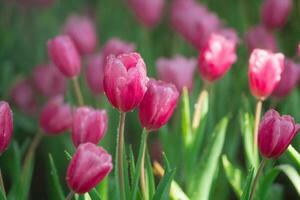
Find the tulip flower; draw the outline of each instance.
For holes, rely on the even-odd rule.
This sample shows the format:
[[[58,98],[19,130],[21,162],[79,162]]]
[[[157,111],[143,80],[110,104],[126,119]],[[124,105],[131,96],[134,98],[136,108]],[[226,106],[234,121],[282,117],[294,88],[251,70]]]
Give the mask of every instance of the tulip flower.
[[[10,107],[8,103],[4,101],[0,101],[0,155],[7,149],[10,143],[13,133],[13,119],[12,115],[13,115]]]
[[[158,24],[161,17],[165,2],[165,0],[128,0],[128,4],[129,6],[137,17],[145,26],[152,27]]]
[[[222,77],[230,68],[237,58],[235,51],[235,42],[232,41],[221,35],[217,34],[212,34],[207,41],[204,46],[200,51],[199,56],[199,69],[201,77],[206,81],[211,82],[216,80]]]
[[[97,44],[97,37],[96,28],[92,20],[87,17],[83,16],[72,15],[67,18],[66,24],[64,26],[64,33],[68,35],[74,42],[78,50],[81,54],[88,54],[92,53],[95,49]]]
[[[17,82],[12,89],[11,94],[12,99],[13,101],[16,105],[19,108],[24,112],[30,114],[34,113],[37,109],[37,103],[35,97],[33,88],[30,81],[28,80],[22,80],[18,82]]]
[[[94,94],[98,94],[103,92],[103,86],[104,68],[104,64],[103,59],[104,61],[102,54],[101,55],[100,53],[93,56],[89,57],[88,62],[86,74],[86,80],[88,85],[90,89]]]
[[[102,50],[103,55],[104,59],[105,62],[107,58],[107,57],[111,55],[117,56],[121,54],[130,53],[134,51],[135,49],[135,44],[126,42],[121,40],[117,38],[111,38],[111,39],[107,41]]]
[[[71,107],[63,102],[63,98],[62,96],[58,96],[53,98],[49,100],[42,110],[40,116],[40,125],[45,132],[50,135],[56,135],[64,132],[70,129],[72,124],[72,112]]]
[[[285,59],[284,65],[284,69],[281,75],[281,79],[275,88],[272,94],[272,96],[276,97],[277,98],[281,98],[288,95],[296,86],[298,83],[300,71],[300,66],[291,60],[289,59]]]
[[[106,131],[107,127],[107,120],[108,122],[106,111],[104,110],[96,110],[92,108],[88,107],[80,107],[75,110],[73,117],[72,134],[72,138],[74,146],[77,147],[81,144],[90,142],[91,143],[98,144],[99,142],[103,137]]]
[[[224,28],[220,29],[217,33],[223,36],[227,39],[233,41],[237,46],[239,42],[240,44],[240,39],[237,33],[234,29],[230,28]]]
[[[173,58],[169,59],[165,58],[161,58],[157,60],[156,64],[159,76],[160,79],[166,82],[173,83],[177,88],[180,92],[184,87],[186,87],[191,90],[192,89],[194,72],[197,63],[196,59],[191,58],[191,59],[186,58],[180,55],[177,55]]]
[[[273,29],[283,27],[286,23],[288,17],[292,8],[292,0],[264,0],[262,7],[262,12],[261,14],[262,20],[264,24],[267,28]]]
[[[147,86],[148,88],[143,100],[140,105],[138,109],[139,109],[139,119],[143,127],[150,131],[156,130],[165,125],[172,115],[178,101],[179,93],[175,86],[172,84],[161,81],[149,80]]]
[[[82,194],[89,191],[93,188],[107,176],[111,171],[113,167],[111,155],[110,155],[102,148],[91,143],[86,143],[80,145],[77,149],[69,164],[67,171],[66,179],[67,183],[71,190],[77,193]]]
[[[220,21],[217,15],[207,10],[207,8],[193,0],[174,0],[171,6],[171,23],[175,30],[181,35],[192,45],[196,48],[200,50],[204,44],[211,33],[216,32],[220,29],[221,25]]]
[[[66,81],[64,77],[61,73],[56,67],[51,64],[46,64],[44,65],[40,65],[33,70],[33,74],[32,75],[35,88],[42,94],[47,97],[51,97],[56,96],[62,94],[64,94],[66,90]]]
[[[249,52],[257,48],[268,50],[275,52],[277,51],[277,45],[276,40],[273,34],[261,25],[258,25],[258,26],[251,28],[248,32],[245,37],[246,43],[249,50]]]

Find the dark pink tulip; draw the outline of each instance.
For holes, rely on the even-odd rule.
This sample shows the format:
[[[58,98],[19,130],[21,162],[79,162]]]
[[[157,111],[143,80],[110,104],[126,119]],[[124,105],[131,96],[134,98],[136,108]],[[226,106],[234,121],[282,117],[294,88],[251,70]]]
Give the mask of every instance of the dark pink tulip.
[[[262,14],[261,12],[263,22],[266,27],[272,29],[283,27],[285,25],[288,18],[290,12],[292,8],[292,0],[264,0],[262,8]]]
[[[78,50],[81,54],[88,54],[92,53],[95,49],[97,44],[97,35],[95,26],[92,20],[87,17],[74,15],[71,15],[67,20],[65,25],[64,28],[64,33],[68,35],[69,35],[74,42]]]
[[[146,26],[152,27],[159,23],[162,13],[165,2],[165,0],[128,0],[128,3],[130,7],[139,20],[140,21]]]
[[[254,27],[249,30],[245,37],[246,43],[250,53],[253,49],[258,48],[268,50],[275,52],[277,51],[277,45],[276,40],[273,34],[265,28],[263,26],[259,25],[259,26]]]
[[[43,95],[48,97],[52,97],[60,94],[64,94],[66,90],[66,82],[65,78],[61,72],[54,66],[51,64],[43,64],[45,65],[40,65],[33,70],[33,80],[35,88]]]
[[[272,94],[274,97],[281,98],[289,94],[296,86],[298,82],[299,78],[300,70],[300,66],[291,60],[289,59],[285,59],[284,69],[281,75],[281,79],[277,86],[275,88]]]
[[[219,18],[213,13],[207,10],[207,8],[193,0],[174,0],[174,1],[171,7],[171,23],[175,30],[183,36],[189,43],[195,47],[200,50],[207,39],[211,33],[218,31],[221,25]]]
[[[230,68],[237,58],[236,51],[235,53],[236,47],[236,43],[232,40],[228,39],[221,35],[217,34],[212,34],[209,38],[204,46],[200,51],[199,56],[199,69],[201,77],[205,80],[209,82],[215,81],[223,76]]]
[[[72,124],[72,112],[71,107],[63,102],[63,98],[62,96],[58,96],[53,98],[49,100],[42,110],[40,114],[40,125],[46,133],[52,135],[56,135],[64,132],[70,129]]]
[[[109,55],[113,55],[118,56],[119,54],[130,53],[134,51],[135,49],[135,44],[126,42],[121,40],[117,38],[111,38],[111,39],[107,41],[102,50],[103,56],[105,60]]]
[[[81,68],[80,57],[78,52],[73,42],[70,37],[65,35],[61,35],[54,38],[48,41],[48,53],[53,62],[60,70],[66,77],[72,78],[78,76],[80,73]]]
[[[73,117],[72,134],[72,138],[74,146],[78,147],[80,144],[90,142],[96,144],[98,144],[105,134],[107,128],[108,118],[107,120],[107,115],[105,110],[96,110],[92,108],[88,107],[80,107],[75,110]]]
[[[12,137],[13,131],[13,121],[12,112],[8,103],[3,101],[0,101],[0,155],[7,149],[10,143]]]
[[[162,80],[166,82],[172,83],[176,86],[179,91],[181,91],[183,87],[186,87],[191,90],[192,89],[194,72],[197,62],[197,60],[192,58],[190,59],[184,57],[179,55],[174,56],[176,57],[170,59],[164,58],[162,58],[158,59],[156,63],[159,77]]]
[[[86,79],[89,87],[94,94],[98,94],[103,92],[103,85],[104,67],[104,59],[102,55],[100,53],[90,57],[89,56],[88,63],[86,74]]]
[[[252,95],[259,99],[264,100],[270,95],[271,95],[274,89],[279,82],[281,78],[281,74],[284,68],[284,55],[280,53],[273,54],[273,53],[265,50],[259,49],[255,49],[251,54],[249,61],[249,73],[248,71],[250,88]]]
[[[67,171],[66,179],[67,183],[71,190],[77,193],[82,194],[89,191],[93,188],[107,176],[111,171],[113,167],[111,155],[110,155],[102,148],[91,143],[86,143],[80,145],[77,149],[74,155],[69,164]]]
[[[285,151],[292,141],[296,135],[300,128],[300,125],[295,123],[293,117],[286,115],[280,116],[278,112],[272,109],[265,113],[259,126],[258,137],[258,145],[260,152],[264,157],[272,159],[278,158]]]
[[[31,114],[35,112],[37,109],[37,100],[36,102],[34,91],[31,82],[28,80],[22,80],[18,82],[17,82],[12,89],[11,94],[12,99],[13,101],[19,109],[21,109],[23,112]]]
[[[127,112],[133,109],[140,104],[142,100],[147,89],[146,85],[148,80],[146,73],[146,66],[139,53],[130,53],[128,54],[121,54],[117,57],[112,55],[108,57],[105,68],[103,85],[105,93],[108,99],[113,106],[119,110],[123,112]]]
[[[156,130],[165,125],[172,115],[178,101],[179,93],[175,86],[172,84],[161,81],[157,81],[152,79],[153,80],[149,80],[147,86],[148,88],[143,100],[139,107],[139,119],[143,127],[150,131]]]

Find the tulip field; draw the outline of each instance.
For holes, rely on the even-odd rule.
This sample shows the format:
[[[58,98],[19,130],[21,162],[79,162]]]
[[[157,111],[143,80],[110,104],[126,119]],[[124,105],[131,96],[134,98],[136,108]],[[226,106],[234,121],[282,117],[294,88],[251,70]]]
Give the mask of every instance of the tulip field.
[[[1,0],[0,6],[0,200],[228,200],[300,200],[300,96],[300,0],[103,0]]]

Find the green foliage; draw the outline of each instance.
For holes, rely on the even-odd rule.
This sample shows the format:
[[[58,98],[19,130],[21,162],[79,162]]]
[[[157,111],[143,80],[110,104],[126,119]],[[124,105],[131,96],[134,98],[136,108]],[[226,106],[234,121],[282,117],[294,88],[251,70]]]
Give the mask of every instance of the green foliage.
[[[250,200],[250,195],[252,187],[252,183],[254,178],[254,168],[252,167],[248,170],[248,174],[246,180],[246,181],[243,188],[243,193],[240,199],[241,200]]]

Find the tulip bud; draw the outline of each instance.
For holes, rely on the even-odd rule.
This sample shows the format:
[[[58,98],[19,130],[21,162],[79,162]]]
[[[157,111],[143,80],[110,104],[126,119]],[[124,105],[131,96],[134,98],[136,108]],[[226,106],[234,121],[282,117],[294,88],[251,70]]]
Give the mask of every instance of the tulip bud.
[[[48,51],[49,55],[53,62],[66,77],[72,78],[78,76],[80,73],[81,68],[80,57],[76,48],[73,42],[69,36],[63,35],[62,36],[58,36],[48,41]]]
[[[62,133],[66,131],[71,127],[72,123],[72,112],[71,108],[68,104],[64,104],[62,96],[58,96],[53,98],[49,100],[42,110],[40,116],[40,125],[46,133],[52,135],[56,135]]]
[[[178,55],[173,58],[169,59],[165,58],[162,58],[158,59],[156,63],[159,76],[160,79],[166,82],[173,83],[177,88],[180,92],[184,87],[186,87],[191,90],[192,89],[194,72],[197,63],[196,59],[190,58],[192,59],[189,59],[179,55]]]
[[[281,74],[284,68],[284,55],[280,53],[274,54],[265,50],[259,49],[255,49],[251,54],[249,61],[249,73],[248,71],[250,88],[252,95],[259,99],[264,100],[270,95],[271,95],[274,89],[279,82],[281,78]]]
[[[255,27],[254,27],[249,30],[245,37],[247,46],[249,50],[249,52],[252,52],[252,50],[256,49],[256,48],[268,50],[275,52],[277,51],[277,46],[275,38],[273,34],[262,26],[260,25]]]
[[[117,38],[111,38],[111,39],[107,41],[102,50],[104,59],[105,61],[109,55],[113,55],[117,56],[121,54],[128,53],[130,53],[134,51],[135,49],[135,44],[126,42],[121,40]]]
[[[51,64],[47,65],[41,65],[37,67],[33,70],[33,79],[35,88],[42,94],[45,96],[50,97],[56,96],[62,94],[64,94],[66,90],[66,82],[65,78],[57,68]]]
[[[134,13],[142,23],[146,26],[152,27],[159,23],[162,13],[165,2],[164,0],[128,0],[128,3],[130,7]]]
[[[94,24],[90,18],[86,17],[73,15],[69,17],[68,18],[64,27],[64,33],[68,35],[74,42],[78,50],[81,54],[88,54],[92,53],[95,49],[97,44],[97,38],[96,29]]]
[[[293,117],[286,115],[280,116],[279,113],[272,109],[265,113],[259,126],[258,137],[258,145],[260,152],[264,157],[272,159],[273,158],[278,158],[285,151],[296,135],[300,128],[300,125],[295,123]]]
[[[128,54],[122,54],[116,57],[112,55],[108,57],[105,68],[104,75],[104,79],[103,84],[105,93],[108,99],[113,106],[119,110],[123,112],[127,112],[133,109],[140,104],[142,100],[147,89],[146,85],[148,80],[146,73],[146,66],[141,56],[137,53],[130,53]]]
[[[13,121],[12,112],[8,103],[3,101],[0,101],[0,154],[2,154],[8,147],[12,137],[13,131]]]
[[[77,149],[72,159],[71,160],[67,170],[66,180],[68,185],[73,191],[77,193],[82,194],[89,191],[93,188],[107,176],[111,171],[113,167],[112,160],[111,156],[102,148],[95,145],[91,143],[86,143],[80,145]]]
[[[78,147],[81,144],[89,142],[91,143],[98,144],[99,142],[103,137],[106,131],[107,127],[107,120],[108,122],[106,111],[104,110],[96,110],[92,108],[88,107],[80,107],[75,110],[73,117],[72,134],[72,138],[74,146]]]
[[[179,92],[173,84],[166,83],[162,81],[158,81],[151,79],[153,80],[149,80],[147,86],[148,88],[143,100],[139,107],[139,119],[143,127],[150,131],[156,130],[165,125],[172,115],[177,103],[179,95]]]
[[[199,69],[201,77],[205,80],[211,82],[216,80],[222,77],[230,68],[237,58],[235,51],[235,43],[231,40],[226,39],[224,36],[216,34],[212,34],[209,38],[204,46],[200,51],[199,56]]]
[[[102,54],[98,54],[90,57],[89,56],[88,63],[86,74],[86,79],[89,87],[94,94],[98,94],[103,92],[103,84],[104,68],[104,64],[103,59],[104,61]]]
[[[285,59],[284,65],[284,69],[281,75],[281,79],[278,84],[275,88],[272,94],[274,96],[278,98],[279,98],[283,97],[287,95],[294,89],[298,82],[299,78],[300,69],[299,65],[293,62],[293,61],[289,59]]]
[[[13,101],[19,109],[24,112],[30,114],[34,113],[37,109],[37,104],[32,86],[29,80],[22,80],[18,82],[17,82],[12,89],[11,94],[12,99]]]
[[[266,27],[272,29],[279,28],[285,25],[289,14],[292,8],[292,0],[265,0],[262,6],[262,14],[261,12],[263,22]]]
[[[192,45],[196,48],[200,50],[204,44],[211,33],[218,31],[221,26],[220,20],[217,15],[211,12],[204,6],[200,4],[193,0],[174,0],[171,9],[171,23],[175,30],[180,34]]]

